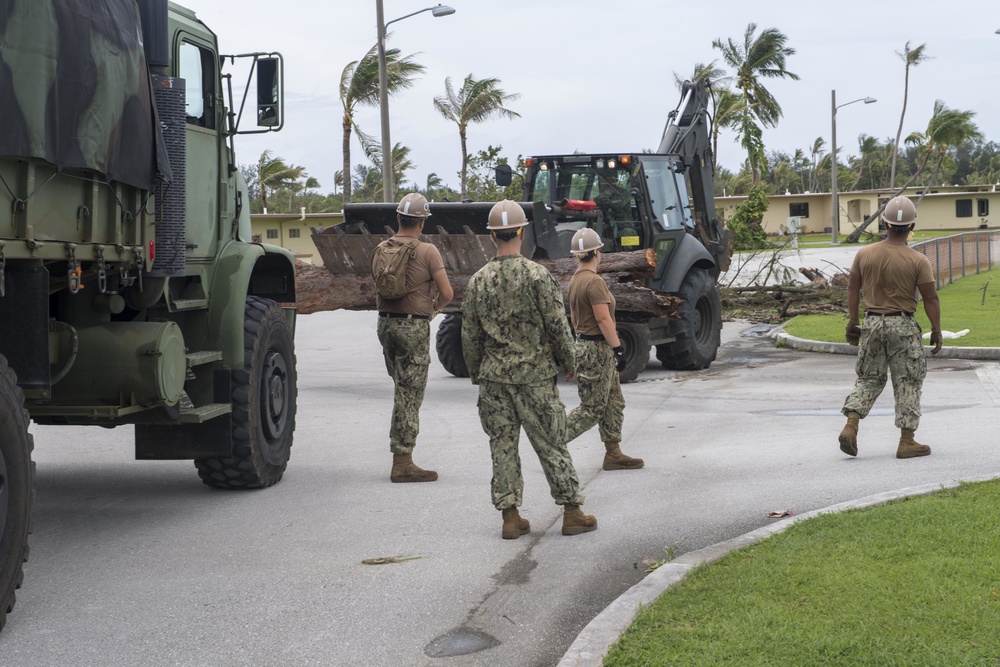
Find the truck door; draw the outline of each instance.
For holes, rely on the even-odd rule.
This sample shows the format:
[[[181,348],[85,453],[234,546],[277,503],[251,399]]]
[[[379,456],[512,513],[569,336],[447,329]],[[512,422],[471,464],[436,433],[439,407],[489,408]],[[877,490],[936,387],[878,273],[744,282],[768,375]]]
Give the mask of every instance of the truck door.
[[[186,171],[186,228],[189,258],[210,258],[215,256],[219,236],[220,150],[220,118],[218,82],[218,58],[212,46],[194,36],[181,32],[178,37],[177,50],[178,76],[186,80],[186,120],[187,124]]]

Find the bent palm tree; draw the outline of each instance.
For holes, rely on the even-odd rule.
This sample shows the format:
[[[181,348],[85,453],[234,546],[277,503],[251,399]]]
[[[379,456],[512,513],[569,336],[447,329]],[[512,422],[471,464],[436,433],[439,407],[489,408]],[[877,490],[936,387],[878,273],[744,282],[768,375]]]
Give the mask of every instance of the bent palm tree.
[[[726,64],[735,70],[735,86],[742,94],[742,107],[738,124],[741,143],[747,151],[749,164],[755,185],[759,182],[761,166],[766,164],[762,139],[762,127],[775,127],[782,114],[781,106],[760,80],[773,78],[798,80],[799,76],[786,70],[786,58],[796,53],[795,49],[787,46],[787,37],[776,28],[768,28],[755,36],[757,24],[748,23],[742,44],[730,39],[724,42],[720,39],[713,40],[713,47],[720,51]]]
[[[445,81],[446,95],[434,98],[434,106],[444,117],[458,124],[462,153],[461,178],[461,195],[464,200],[467,196],[467,174],[468,166],[467,129],[469,124],[482,122],[495,118],[517,119],[521,115],[503,106],[520,98],[520,94],[508,94],[499,87],[500,82],[498,78],[475,80],[470,73],[464,80],[460,89],[456,93],[449,76]]]
[[[357,106],[377,106],[379,102],[379,77],[378,44],[372,46],[362,59],[350,62],[342,71],[339,89],[340,98],[344,111],[342,119],[343,137],[342,141],[343,163],[343,174],[351,174],[350,142],[352,131],[356,132],[366,153],[370,154],[377,149],[377,143],[373,137],[362,132],[355,122],[354,113]],[[389,94],[412,86],[415,76],[424,71],[425,67],[414,61],[414,55],[401,57],[399,49],[388,49],[385,55],[386,62],[387,90]],[[348,204],[351,200],[352,183],[350,178],[344,178],[344,202]]]
[[[893,147],[893,152],[890,176],[890,188],[895,187],[896,165],[897,161],[899,144],[907,105],[909,73],[910,68],[918,65],[929,58],[923,52],[927,44],[922,44],[911,50],[909,40],[905,45],[902,53],[897,52],[897,54],[903,61],[905,65],[904,82],[904,91],[903,104],[898,128]]]
[[[282,186],[286,186],[295,181],[302,175],[304,168],[286,164],[282,158],[272,157],[272,153],[269,149],[262,152],[257,165],[257,178],[262,207],[266,213],[268,207],[267,192]]]

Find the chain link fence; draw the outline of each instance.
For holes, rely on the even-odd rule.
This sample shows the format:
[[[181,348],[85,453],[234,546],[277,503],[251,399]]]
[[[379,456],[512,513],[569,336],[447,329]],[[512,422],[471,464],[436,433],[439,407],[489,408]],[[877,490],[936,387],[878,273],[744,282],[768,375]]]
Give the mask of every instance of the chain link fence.
[[[978,231],[945,236],[914,244],[911,247],[929,258],[936,277],[936,286],[939,288],[959,278],[991,270],[1000,255],[1000,231]]]

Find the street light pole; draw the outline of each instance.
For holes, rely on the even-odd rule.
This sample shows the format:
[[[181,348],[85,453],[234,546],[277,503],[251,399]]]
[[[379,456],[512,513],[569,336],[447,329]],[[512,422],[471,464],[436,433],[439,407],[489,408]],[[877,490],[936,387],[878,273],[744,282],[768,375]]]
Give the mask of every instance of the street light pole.
[[[388,25],[426,11],[431,11],[434,17],[446,16],[455,13],[454,9],[448,6],[440,5],[425,8],[386,22],[384,20],[383,4],[382,0],[376,0],[377,28],[377,45],[379,72],[379,91],[382,151],[383,189],[383,202],[390,202],[394,201],[394,194],[392,170],[392,150],[389,119],[386,51],[385,44]]]
[[[831,90],[831,117],[832,121],[831,136],[831,195],[832,217],[832,234],[831,245],[839,245],[839,208],[837,154],[836,125],[836,117],[837,109],[847,105],[862,101],[866,104],[875,103],[877,99],[869,97],[859,98],[840,105],[836,104],[836,90]]]

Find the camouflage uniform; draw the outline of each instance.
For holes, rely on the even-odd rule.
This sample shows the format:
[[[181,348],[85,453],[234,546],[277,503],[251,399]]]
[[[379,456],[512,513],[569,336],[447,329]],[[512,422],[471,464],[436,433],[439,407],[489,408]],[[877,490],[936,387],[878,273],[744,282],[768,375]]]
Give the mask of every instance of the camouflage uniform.
[[[567,441],[570,442],[597,423],[602,442],[621,443],[625,403],[621,388],[613,352],[610,346],[604,341],[591,341],[579,339],[576,344],[576,372],[580,405],[569,414],[567,425]]]
[[[489,436],[493,463],[492,502],[498,510],[515,508],[522,504],[523,484],[518,448],[520,430],[522,426],[538,456],[556,503],[562,505],[582,505],[584,500],[566,442],[566,422],[565,409],[559,398],[556,382],[559,366],[571,370],[574,365],[573,342],[559,285],[546,268],[519,255],[496,256],[471,278],[464,295],[462,336],[464,357],[472,380],[480,389],[478,408],[484,432]]]
[[[385,318],[379,317],[377,327],[377,335],[382,346],[387,371],[394,381],[394,402],[390,430],[390,449],[393,454],[412,454],[419,429],[419,411],[424,397],[430,361],[429,342],[429,323],[427,319]]]
[[[882,316],[872,313],[865,318],[862,324],[860,345],[856,365],[857,381],[842,410],[844,415],[854,411],[862,418],[867,416],[872,406],[885,387],[887,380],[887,372],[891,373],[895,404],[895,426],[901,429],[917,430],[921,414],[920,405],[922,385],[927,369],[920,328],[915,319],[909,316]]]

